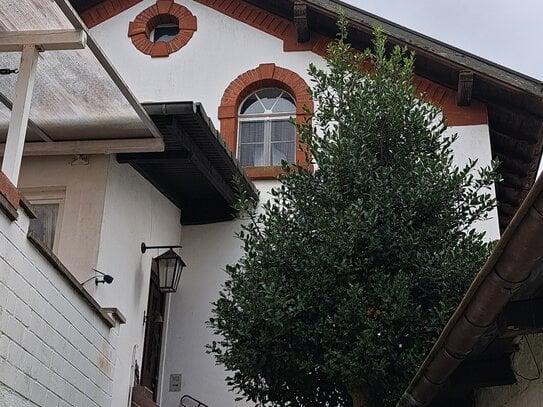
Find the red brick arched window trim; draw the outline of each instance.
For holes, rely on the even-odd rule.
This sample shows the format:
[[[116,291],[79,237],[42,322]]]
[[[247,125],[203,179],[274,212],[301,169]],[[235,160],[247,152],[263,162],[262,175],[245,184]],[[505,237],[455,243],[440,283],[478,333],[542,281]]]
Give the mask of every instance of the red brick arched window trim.
[[[237,147],[237,130],[239,106],[244,99],[252,93],[260,89],[273,87],[285,90],[295,98],[296,104],[296,122],[301,124],[314,112],[314,105],[307,91],[308,87],[307,83],[296,73],[287,69],[279,67],[272,63],[258,65],[259,66],[240,75],[228,86],[223,95],[218,111],[218,117],[220,121],[220,132],[226,144],[232,152],[236,153]],[[253,179],[272,179],[281,173],[281,167],[245,167],[247,174]],[[306,159],[298,145],[296,155],[296,162],[302,162]]]
[[[134,46],[143,53],[152,57],[167,57],[172,53],[177,51],[187,44],[192,37],[193,33],[197,30],[197,21],[195,16],[185,7],[176,3],[172,0],[157,0],[157,3],[147,8],[137,15],[134,21],[130,22],[129,27],[128,35],[131,39]],[[160,24],[176,24],[179,28],[178,34],[168,42],[152,42],[150,38],[151,31]]]

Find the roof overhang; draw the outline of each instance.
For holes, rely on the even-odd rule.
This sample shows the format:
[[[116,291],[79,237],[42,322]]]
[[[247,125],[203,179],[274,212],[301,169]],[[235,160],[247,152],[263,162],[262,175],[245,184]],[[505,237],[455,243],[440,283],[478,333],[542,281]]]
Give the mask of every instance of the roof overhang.
[[[255,187],[245,174],[237,161],[221,139],[201,104],[190,102],[144,104],[144,107],[163,135],[165,144],[165,151],[160,153],[119,154],[116,159],[121,163],[128,163],[181,209],[181,223],[185,225],[192,224],[202,224],[230,220],[236,215],[232,206],[236,199],[234,179],[238,178],[247,192],[255,198],[258,194]]]
[[[492,153],[502,161],[500,169],[503,179],[496,187],[500,227],[503,232],[533,184],[537,175],[543,144],[543,82],[519,73],[421,34],[337,0],[305,0],[301,1],[285,0],[244,0],[250,3],[294,22],[298,30],[298,41],[310,40],[311,32],[335,39],[336,31],[337,10],[342,7],[350,24],[349,40],[357,49],[365,49],[371,45],[373,27],[380,26],[388,37],[390,46],[396,45],[405,46],[416,52],[415,74],[454,90],[459,90],[462,85],[460,78],[463,73],[467,71],[473,74],[471,97],[487,104]],[[297,4],[305,5],[302,12],[295,8]],[[308,27],[308,34],[304,32],[304,27]]]
[[[159,131],[90,35],[69,3],[63,0],[48,1],[36,0],[7,0],[0,3],[0,68],[18,69],[22,65],[21,52],[24,44],[33,46],[39,51],[34,75],[28,125],[25,138],[25,154],[38,155],[103,153],[141,151],[163,151],[163,142]],[[0,75],[0,143],[5,143],[14,102],[17,98],[16,84],[19,74]],[[2,152],[5,145],[0,145]]]
[[[512,220],[487,261],[476,277],[412,381],[398,405],[400,407],[418,407],[432,405],[432,401],[454,403],[461,406],[459,399],[470,395],[474,388],[512,384],[517,381],[511,366],[511,355],[515,350],[514,337],[543,331],[543,314],[541,307],[543,300],[543,198],[543,176],[540,176]]]

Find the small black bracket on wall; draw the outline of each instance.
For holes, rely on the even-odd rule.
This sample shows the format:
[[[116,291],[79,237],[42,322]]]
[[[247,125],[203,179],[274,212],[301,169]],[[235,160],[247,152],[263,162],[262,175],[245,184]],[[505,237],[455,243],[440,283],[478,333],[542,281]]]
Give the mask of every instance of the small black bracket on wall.
[[[12,74],[16,74],[20,71],[18,69],[0,68],[0,75],[7,75]]]

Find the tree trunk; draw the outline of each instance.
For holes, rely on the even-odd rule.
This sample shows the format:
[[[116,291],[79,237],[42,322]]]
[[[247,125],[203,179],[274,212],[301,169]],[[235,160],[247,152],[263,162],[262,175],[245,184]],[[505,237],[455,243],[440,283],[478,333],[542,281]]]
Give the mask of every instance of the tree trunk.
[[[369,394],[367,390],[367,386],[363,385],[352,385],[347,388],[348,392],[351,397],[352,401],[352,407],[369,407],[370,405],[369,398]]]

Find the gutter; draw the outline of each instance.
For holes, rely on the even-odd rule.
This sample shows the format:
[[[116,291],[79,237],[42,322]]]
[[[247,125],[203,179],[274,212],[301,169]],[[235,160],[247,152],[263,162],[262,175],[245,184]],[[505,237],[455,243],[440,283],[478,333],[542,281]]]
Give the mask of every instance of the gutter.
[[[527,279],[543,256],[543,182],[543,176],[540,176],[525,199],[507,228],[485,264],[475,278],[458,307],[447,324],[398,403],[396,407],[420,407],[429,405],[455,370],[469,355],[481,337],[496,319],[504,307]]]

